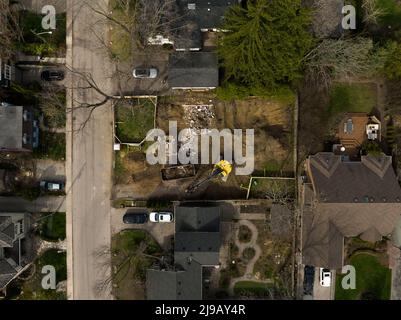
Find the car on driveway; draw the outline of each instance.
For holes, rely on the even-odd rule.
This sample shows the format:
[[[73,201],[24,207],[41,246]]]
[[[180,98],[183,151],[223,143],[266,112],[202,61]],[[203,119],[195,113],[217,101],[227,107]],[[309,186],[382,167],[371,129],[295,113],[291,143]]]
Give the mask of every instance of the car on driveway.
[[[163,223],[172,222],[173,220],[173,213],[169,212],[151,212],[149,216],[151,217],[149,218],[151,222],[158,222]]]
[[[60,70],[46,70],[41,73],[41,79],[44,81],[60,81],[64,80],[65,74],[64,76],[64,71]]]
[[[40,183],[40,187],[42,191],[51,192],[63,192],[65,188],[65,184],[63,182],[45,181],[41,181]]]
[[[312,266],[310,266],[306,265],[304,269],[304,295],[311,296],[313,295],[313,287],[315,275],[315,268]]]
[[[330,287],[331,285],[331,271],[329,269],[321,268],[320,269],[320,285],[324,287]]]
[[[143,212],[127,212],[123,217],[123,222],[126,224],[143,224],[147,222],[148,222],[148,214]]]
[[[133,70],[133,74],[134,78],[143,79],[153,79],[157,77],[158,75],[158,69],[154,68],[136,68]]]

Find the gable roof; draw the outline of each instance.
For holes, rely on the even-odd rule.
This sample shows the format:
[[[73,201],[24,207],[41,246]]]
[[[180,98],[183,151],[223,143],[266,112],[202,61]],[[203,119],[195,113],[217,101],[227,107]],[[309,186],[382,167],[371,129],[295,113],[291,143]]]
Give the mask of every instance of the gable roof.
[[[147,299],[152,300],[169,300],[173,299],[178,300],[202,300],[202,267],[197,261],[193,261],[185,264],[185,270],[180,270],[168,271],[148,269],[147,272]]]
[[[314,189],[317,198],[319,202],[332,203],[359,203],[363,202],[380,203],[401,203],[401,190],[399,186],[393,169],[391,165],[392,159],[390,156],[382,155],[378,157],[367,156],[363,156],[360,162],[342,161],[341,156],[330,153],[319,153],[313,156],[310,156],[307,162],[308,170]]]
[[[22,149],[23,127],[23,106],[13,106],[9,105],[5,106],[0,105],[0,148],[11,149]]]
[[[328,153],[324,153],[309,157],[308,163],[308,173],[311,178],[316,199],[315,203],[307,201],[303,211],[303,263],[311,265],[336,269],[343,266],[344,237],[354,237],[359,236],[363,239],[374,242],[379,240],[384,236],[388,236],[394,231],[396,224],[401,219],[401,204],[397,197],[401,197],[401,191],[391,165],[391,157],[383,156],[379,158],[365,157],[359,162],[344,162],[338,157]]]
[[[210,52],[176,52],[171,54],[169,60],[169,72],[168,79],[170,87],[174,89],[207,88],[215,88],[219,85],[218,66],[218,61],[217,54]]]

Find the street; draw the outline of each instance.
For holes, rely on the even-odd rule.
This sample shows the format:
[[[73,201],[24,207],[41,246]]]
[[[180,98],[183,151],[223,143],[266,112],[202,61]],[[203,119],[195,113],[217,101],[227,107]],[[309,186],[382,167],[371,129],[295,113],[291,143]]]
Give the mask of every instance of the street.
[[[113,146],[112,121],[113,117],[111,103],[106,103],[96,109],[91,116],[88,108],[82,108],[83,103],[96,103],[101,99],[95,91],[79,88],[75,86],[88,86],[75,74],[70,74],[70,83],[67,93],[67,107],[73,109],[67,116],[67,160],[66,164],[67,180],[67,259],[68,279],[67,290],[68,298],[76,300],[112,299],[111,288],[101,286],[103,280],[111,276],[110,255],[102,254],[100,258],[98,253],[107,251],[110,247],[110,202],[112,183],[112,154]],[[67,66],[78,72],[90,72],[93,79],[102,90],[109,92],[112,86],[111,75],[112,66],[106,54],[99,50],[98,36],[107,34],[105,24],[96,23],[98,18],[82,1],[72,0],[67,2]],[[89,118],[84,129],[81,125]],[[109,1],[104,1],[106,6]]]

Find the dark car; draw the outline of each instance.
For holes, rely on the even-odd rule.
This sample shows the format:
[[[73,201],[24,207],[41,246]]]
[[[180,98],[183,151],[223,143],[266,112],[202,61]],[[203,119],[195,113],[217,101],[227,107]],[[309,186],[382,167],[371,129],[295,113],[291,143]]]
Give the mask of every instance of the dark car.
[[[308,295],[312,296],[313,292],[313,288],[315,275],[315,268],[312,266],[308,266],[307,264],[304,269],[304,295]]]
[[[143,224],[147,222],[148,220],[148,214],[146,213],[141,213],[127,212],[123,217],[123,222],[126,224]]]
[[[64,72],[61,70],[46,70],[41,73],[41,79],[45,81],[60,81],[64,80]]]
[[[40,181],[40,186],[41,190],[48,192],[64,192],[65,188],[65,183],[61,182],[49,181]]]

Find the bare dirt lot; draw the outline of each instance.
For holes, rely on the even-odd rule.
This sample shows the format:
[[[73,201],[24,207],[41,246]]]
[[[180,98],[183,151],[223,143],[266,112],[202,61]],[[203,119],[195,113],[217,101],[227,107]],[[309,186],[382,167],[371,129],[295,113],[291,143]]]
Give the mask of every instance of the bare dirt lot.
[[[276,102],[259,99],[251,99],[242,101],[224,102],[217,99],[213,93],[187,93],[177,95],[173,97],[163,97],[158,101],[156,126],[168,134],[169,130],[169,121],[176,121],[178,131],[189,128],[198,133],[200,129],[244,129],[254,129],[255,161],[255,169],[254,174],[270,174],[270,172],[291,172],[293,165],[293,148],[292,144],[293,136],[293,106],[289,106]],[[146,161],[145,155],[146,145],[141,149],[119,152],[116,160],[117,184],[128,184],[132,191],[133,196],[146,198],[153,196],[179,200],[184,199],[202,199],[206,197],[216,199],[240,199],[246,197],[246,190],[249,180],[249,176],[238,176],[233,172],[226,182],[215,181],[205,184],[193,194],[189,195],[184,194],[187,187],[195,181],[199,181],[207,176],[213,168],[213,164],[196,166],[197,172],[197,177],[166,182],[161,181],[160,166],[150,166]],[[243,137],[243,147],[245,141]]]

